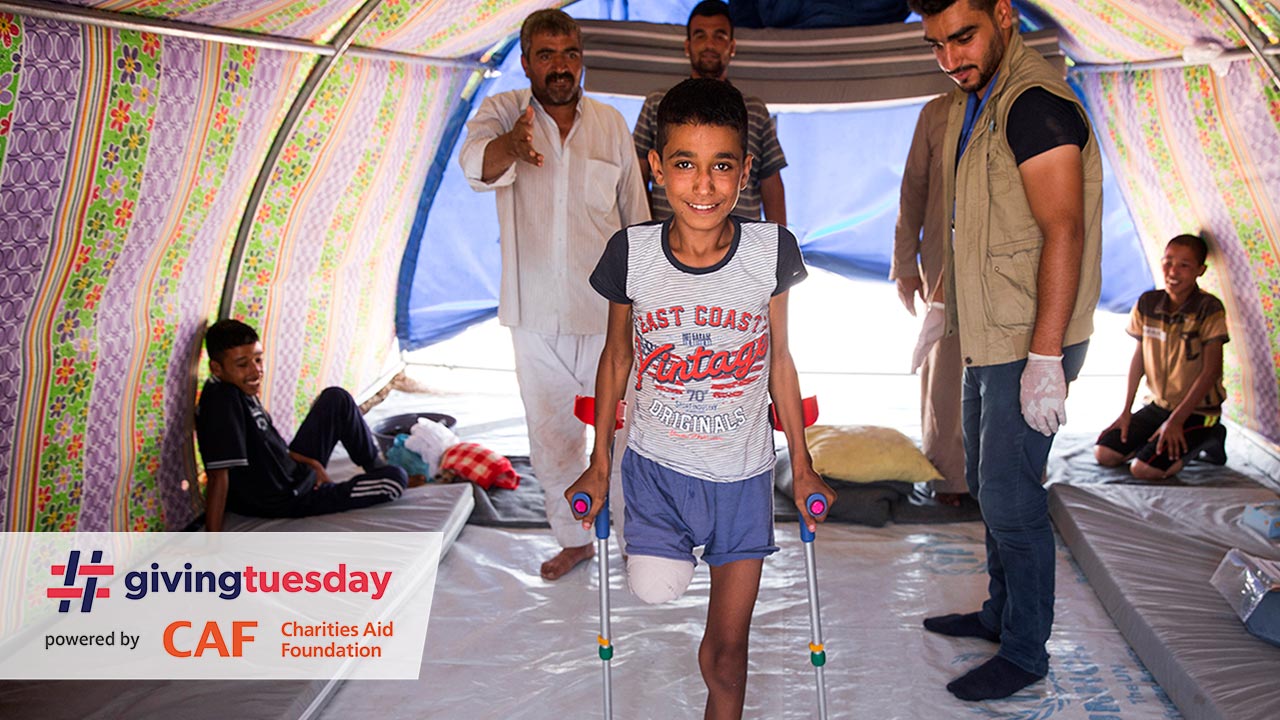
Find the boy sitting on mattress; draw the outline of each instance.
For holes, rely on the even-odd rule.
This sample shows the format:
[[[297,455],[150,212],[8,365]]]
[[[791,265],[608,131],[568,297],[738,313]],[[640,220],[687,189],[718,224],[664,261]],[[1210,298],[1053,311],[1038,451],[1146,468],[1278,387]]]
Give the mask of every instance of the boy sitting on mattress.
[[[1161,262],[1166,288],[1143,293],[1133,308],[1128,333],[1139,341],[1130,368],[1123,412],[1098,438],[1094,455],[1100,464],[1112,468],[1133,459],[1131,474],[1142,480],[1159,480],[1176,474],[1187,462],[1203,454],[1204,460],[1219,465],[1227,462],[1224,445],[1226,430],[1220,421],[1225,392],[1223,384],[1223,346],[1229,339],[1224,307],[1218,298],[1198,288],[1197,279],[1205,273],[1208,248],[1202,237],[1181,234],[1168,242]],[[1150,392],[1149,402],[1134,415],[1130,412],[1139,381],[1145,374]]]
[[[657,110],[658,145],[648,156],[654,180],[664,186],[674,214],[667,222],[634,225],[613,235],[589,280],[609,302],[606,340],[596,377],[595,443],[589,467],[564,494],[566,500],[581,490],[594,500],[583,526],[590,527],[608,492],[615,409],[629,381],[636,392],[629,437],[622,463],[622,483],[626,506],[626,559],[629,587],[649,604],[675,600],[687,589],[697,562],[694,546],[705,546],[701,558],[711,566],[710,608],[698,658],[708,692],[706,718],[741,717],[747,677],[749,630],[764,558],[777,550],[772,536],[774,447],[768,407],[771,395],[791,450],[795,497],[811,530],[817,521],[802,507],[808,494],[820,492],[830,504],[835,495],[813,470],[805,439],[797,373],[787,345],[787,290],[807,275],[795,236],[775,223],[742,221],[730,217],[754,159],[746,153],[747,113],[742,94],[723,80],[689,79],[668,91]]]
[[[207,475],[206,528],[213,532],[222,531],[225,510],[257,517],[299,517],[336,512],[369,506],[398,498],[409,481],[404,469],[383,463],[371,433],[351,395],[339,387],[327,388],[317,397],[290,444],[286,444],[258,399],[263,379],[263,349],[255,330],[241,321],[229,319],[216,322],[206,333],[205,341],[212,376],[203,387],[196,414],[198,442]],[[339,440],[364,473],[347,482],[332,483],[325,470],[332,451]]]

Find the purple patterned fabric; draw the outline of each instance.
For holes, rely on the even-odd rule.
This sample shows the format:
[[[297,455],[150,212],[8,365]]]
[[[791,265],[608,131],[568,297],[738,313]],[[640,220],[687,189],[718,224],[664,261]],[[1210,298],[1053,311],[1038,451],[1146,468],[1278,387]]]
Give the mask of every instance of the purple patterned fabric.
[[[20,479],[12,477],[14,437],[21,419],[18,414],[24,400],[19,395],[23,382],[22,356],[25,327],[35,295],[40,285],[51,239],[52,225],[59,202],[78,103],[82,49],[79,26],[24,17],[20,83],[8,148],[0,177],[0,287],[0,528],[9,529],[7,514],[10,488]]]
[[[247,106],[236,144],[232,150],[218,193],[209,209],[206,222],[195,230],[183,278],[212,277],[215,283],[212,288],[197,282],[183,282],[179,289],[179,320],[174,332],[174,345],[166,371],[165,406],[166,427],[161,459],[161,477],[166,523],[170,529],[179,529],[191,519],[193,511],[189,492],[181,489],[182,480],[196,481],[188,474],[196,449],[188,432],[186,420],[195,404],[195,383],[193,359],[199,356],[203,324],[216,312],[226,268],[211,266],[222,261],[239,225],[238,213],[261,165],[266,146],[282,104],[290,99],[283,96],[290,81],[296,56],[279,51],[259,50],[256,68],[246,87],[241,89]]]
[[[348,0],[315,0],[307,4],[307,15],[295,13],[295,17],[281,21],[272,16],[270,22],[256,25],[241,19],[255,16],[261,13],[264,0],[223,0],[206,8],[189,13],[172,16],[187,22],[246,30],[250,32],[265,32],[270,35],[288,37],[326,43],[330,38],[321,37],[325,30],[349,15],[354,4]]]
[[[359,294],[345,295],[337,288],[319,288],[319,269],[331,220],[336,212],[354,199],[347,197],[347,190],[364,155],[365,145],[376,140],[367,137],[369,128],[374,126],[386,83],[386,75],[367,69],[357,73],[359,80],[357,86],[343,93],[342,114],[335,122],[335,134],[325,138],[308,183],[308,192],[293,207],[289,233],[277,262],[287,263],[291,277],[273,284],[268,308],[272,314],[264,324],[274,329],[264,333],[269,389],[270,409],[277,427],[285,437],[290,437],[302,418],[295,415],[294,400],[299,392],[301,365],[310,331],[306,323],[312,292],[332,292],[335,302],[341,303],[345,297],[356,298]],[[333,83],[356,68],[334,67],[324,84]],[[308,114],[323,113],[326,108],[313,105],[303,116],[297,132],[305,132]],[[305,384],[319,389],[325,386],[315,379],[306,379]],[[339,62],[357,65],[363,61],[349,58]],[[363,228],[352,228],[355,238],[362,234]]]
[[[99,313],[96,320],[99,352],[91,405],[84,479],[87,488],[114,488],[114,493],[94,491],[84,493],[78,529],[86,531],[125,530],[112,527],[112,509],[130,490],[141,474],[136,466],[127,478],[121,474],[129,467],[118,454],[119,447],[130,445],[138,412],[124,412],[139,401],[139,387],[125,387],[131,376],[131,367],[145,350],[149,334],[145,312],[140,326],[135,325],[135,314],[144,311],[153,294],[141,291],[150,279],[142,274],[167,251],[166,223],[183,210],[179,203],[184,155],[192,132],[200,92],[203,44],[191,39],[165,38],[158,60],[161,68],[156,111],[148,147],[146,169],[135,212],[135,218],[103,294],[102,305],[115,311]],[[180,432],[185,422],[182,415],[165,417],[166,433]],[[163,468],[157,478],[163,491],[177,483],[177,477]]]
[[[190,12],[183,12],[180,7],[185,3],[172,3],[177,9],[168,8],[163,4],[130,8],[126,13],[158,18],[163,18],[204,25],[314,41],[328,41],[320,35],[328,28],[349,15],[355,3],[350,0],[316,0],[305,5],[306,13],[298,12],[301,3],[294,4],[292,18],[285,12],[275,12],[262,19],[264,0],[221,0]],[[121,3],[102,0],[60,0],[66,4],[97,8],[119,7]],[[284,4],[281,10],[289,11],[290,5]]]
[[[358,227],[378,228],[378,232],[356,232],[345,254],[349,261],[339,272],[335,280],[330,307],[336,310],[331,317],[336,326],[330,331],[327,358],[331,364],[354,359],[353,346],[368,339],[368,325],[378,321],[361,318],[357,308],[343,303],[342,298],[360,298],[366,287],[395,287],[393,277],[388,284],[367,276],[368,268],[359,259],[370,257],[380,234],[390,232],[395,225],[383,226],[388,203],[395,199],[393,183],[399,163],[407,161],[402,152],[412,145],[395,143],[396,138],[376,138],[370,133],[363,138],[366,147],[360,150],[361,154],[384,143],[382,161],[384,167],[374,180],[374,185],[366,194],[364,206],[356,220]],[[388,91],[387,84],[393,81],[388,64],[383,61],[364,61],[368,73],[379,78],[368,101],[376,113],[378,100]],[[321,369],[323,385],[341,384],[346,366],[327,366]],[[393,132],[412,125],[408,120],[416,106],[407,103],[399,108],[406,116],[398,117]],[[378,263],[373,271],[380,272],[390,263]],[[422,101],[419,93],[401,95]],[[428,132],[427,128],[414,130]]]
[[[1262,296],[1280,300],[1280,286],[1273,271],[1267,280],[1261,267],[1255,267],[1240,244],[1235,243],[1238,266],[1229,268],[1227,275],[1236,285],[1249,292],[1248,329],[1239,339],[1248,346],[1251,363],[1256,372],[1254,404],[1251,420],[1258,423],[1257,431],[1276,446],[1280,448],[1280,389],[1275,361],[1277,349],[1273,344],[1280,341],[1280,309],[1271,309],[1270,318],[1263,315],[1261,301]],[[1258,200],[1261,211],[1269,212],[1272,222],[1280,219],[1280,124],[1269,112],[1265,98],[1269,80],[1256,62],[1237,66],[1224,80],[1231,109],[1231,121],[1245,142],[1237,150],[1247,157],[1255,172],[1251,179],[1255,192],[1264,193]],[[1264,253],[1276,253],[1275,238],[1248,238],[1254,246],[1262,245]]]
[[[216,46],[196,41],[167,38],[163,47],[160,102],[155,120],[157,129],[164,128],[165,143],[161,149],[155,146],[160,137],[154,133],[148,163],[148,180],[152,180],[150,167],[158,167],[154,190],[149,183],[144,184],[142,198],[151,198],[153,190],[157,199],[178,189],[179,181],[185,190],[193,180],[177,175],[188,155],[196,150],[193,113],[198,109],[198,100],[218,81],[200,76],[207,54],[219,52]],[[181,457],[172,458],[170,448],[175,444],[189,456],[193,449],[187,420],[194,406],[193,385],[185,360],[189,357],[183,350],[192,344],[194,332],[184,332],[186,325],[198,326],[206,314],[207,309],[180,307],[176,326],[169,329],[173,342],[168,371],[162,375],[164,387],[163,437],[161,441],[161,462],[156,478],[167,529],[180,529],[192,519],[193,511],[187,492],[181,487],[184,479],[194,483],[194,477],[187,477],[190,462]],[[191,256],[184,268],[183,277],[199,277],[218,256]],[[185,209],[168,200],[160,208],[169,208],[171,222]],[[158,246],[156,252],[164,252],[168,239],[157,235],[153,242]],[[131,433],[136,419],[130,418],[128,424],[120,426],[120,433]],[[179,291],[189,283],[172,279],[179,284]],[[172,183],[173,189],[166,189],[163,183]],[[160,224],[155,230],[170,229]]]
[[[1260,372],[1272,368],[1266,320],[1262,313],[1258,290],[1247,252],[1213,169],[1220,159],[1209,156],[1200,141],[1196,117],[1206,111],[1193,107],[1190,97],[1198,91],[1186,88],[1182,81],[1186,74],[1181,70],[1163,70],[1167,80],[1163,118],[1175,131],[1166,141],[1197,162],[1186,170],[1188,177],[1182,178],[1187,192],[1192,195],[1203,225],[1200,229],[1214,240],[1226,270],[1217,276],[1230,286],[1234,301],[1228,303],[1232,323],[1233,349],[1255,373],[1250,391],[1259,406],[1250,420],[1257,423],[1253,428],[1266,436],[1268,419],[1277,417],[1275,373]],[[1251,85],[1252,94],[1241,97],[1239,89],[1226,95],[1221,101],[1228,114],[1246,112],[1249,105],[1264,110],[1257,100],[1263,89],[1247,80],[1253,73],[1236,71],[1229,74],[1226,81],[1229,86],[1233,75]]]
[[[1245,390],[1254,405],[1244,423],[1273,443],[1280,444],[1280,409],[1268,322],[1261,305],[1261,293],[1275,292],[1275,288],[1261,288],[1246,245],[1266,241],[1261,238],[1242,238],[1221,182],[1238,182],[1214,172],[1223,159],[1214,157],[1202,141],[1200,120],[1219,127],[1226,116],[1249,141],[1249,147],[1234,148],[1262,177],[1253,178],[1255,187],[1273,190],[1280,185],[1280,138],[1267,112],[1259,73],[1240,63],[1220,83],[1219,93],[1205,93],[1188,85],[1189,70],[1177,69],[1153,71],[1160,112],[1158,136],[1150,141],[1156,149],[1168,148],[1174,159],[1165,170],[1147,146],[1146,109],[1153,100],[1135,88],[1153,86],[1121,76],[1113,97],[1104,92],[1100,75],[1084,75],[1080,81],[1090,106],[1114,111],[1108,125],[1099,126],[1099,136],[1117,170],[1127,174],[1122,185],[1130,207],[1141,207],[1150,219],[1145,225],[1138,214],[1134,216],[1147,245],[1159,248],[1177,232],[1204,232],[1214,241],[1221,264],[1217,277],[1230,288],[1223,298],[1227,304],[1233,339],[1230,349],[1248,370],[1243,379],[1250,384]],[[1127,161],[1116,161],[1119,152],[1106,127],[1111,127],[1130,150]],[[1172,199],[1185,193],[1191,207],[1175,207]],[[1279,206],[1280,197],[1261,198],[1272,208]],[[1181,226],[1187,216],[1195,217],[1199,227]],[[1228,404],[1242,399],[1229,397]]]

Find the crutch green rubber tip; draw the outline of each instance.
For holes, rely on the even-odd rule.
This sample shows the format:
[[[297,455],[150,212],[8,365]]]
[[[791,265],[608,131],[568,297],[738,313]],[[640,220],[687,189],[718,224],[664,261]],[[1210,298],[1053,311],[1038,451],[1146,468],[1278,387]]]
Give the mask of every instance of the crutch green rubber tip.
[[[600,646],[599,651],[599,656],[603,661],[607,661],[611,660],[614,651],[612,646]]]
[[[823,652],[811,653],[811,662],[814,667],[820,667],[825,665],[826,659],[825,651]]]

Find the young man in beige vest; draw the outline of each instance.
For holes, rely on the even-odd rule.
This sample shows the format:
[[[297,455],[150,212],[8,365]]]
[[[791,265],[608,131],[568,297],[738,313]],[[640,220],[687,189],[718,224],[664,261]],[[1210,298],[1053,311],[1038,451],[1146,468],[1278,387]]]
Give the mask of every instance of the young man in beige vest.
[[[944,174],[945,202],[954,209],[946,272],[946,334],[959,333],[964,373],[962,409],[968,485],[981,505],[987,532],[989,597],[979,611],[928,618],[924,627],[945,635],[983,638],[1001,644],[996,655],[946,686],[959,699],[974,701],[1007,697],[1046,676],[1054,599],[1054,544],[1042,479],[1054,434],[1064,421],[1067,386],[1082,367],[1100,287],[1101,201],[1101,158],[1083,108],[1059,72],[1023,44],[1016,31],[1010,0],[910,0],[910,7],[923,17],[925,41],[931,45],[940,66],[955,82],[943,152],[955,171]]]

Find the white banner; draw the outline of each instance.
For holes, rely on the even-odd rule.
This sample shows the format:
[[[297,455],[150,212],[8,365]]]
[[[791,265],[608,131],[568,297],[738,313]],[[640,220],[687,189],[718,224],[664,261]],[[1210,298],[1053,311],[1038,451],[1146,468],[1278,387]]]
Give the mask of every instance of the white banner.
[[[418,679],[442,542],[442,533],[0,533],[0,679]]]

